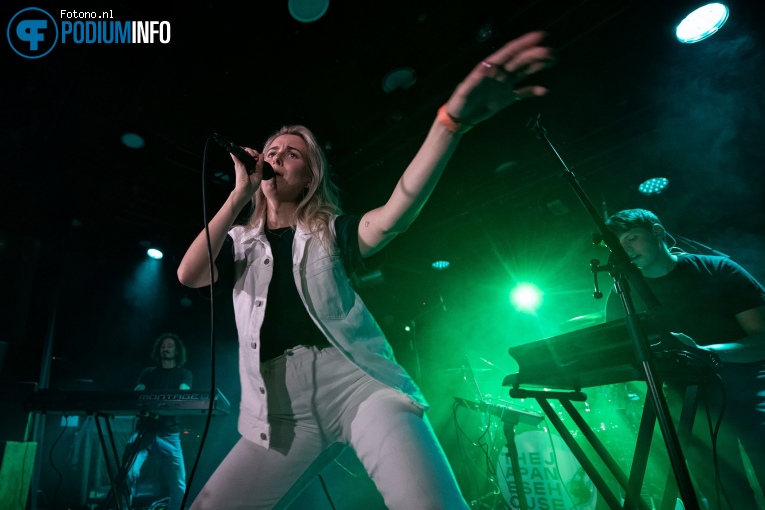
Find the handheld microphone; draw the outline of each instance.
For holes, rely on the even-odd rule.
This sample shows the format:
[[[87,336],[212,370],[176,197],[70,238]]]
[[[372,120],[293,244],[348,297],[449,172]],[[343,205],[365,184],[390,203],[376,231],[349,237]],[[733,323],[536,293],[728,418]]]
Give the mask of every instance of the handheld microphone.
[[[254,158],[239,146],[230,141],[220,134],[214,133],[212,136],[215,142],[220,145],[242,162],[245,167],[248,174],[252,174],[256,168],[256,159]],[[268,180],[274,177],[274,171],[272,166],[267,162],[263,160],[263,180]]]

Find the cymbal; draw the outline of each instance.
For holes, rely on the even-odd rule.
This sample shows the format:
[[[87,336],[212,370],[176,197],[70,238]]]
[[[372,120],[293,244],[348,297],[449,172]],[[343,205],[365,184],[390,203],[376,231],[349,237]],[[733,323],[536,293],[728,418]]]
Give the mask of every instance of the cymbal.
[[[568,332],[585,328],[601,324],[606,320],[603,312],[599,312],[592,313],[575,317],[564,322],[558,328],[563,332]]]
[[[472,370],[470,367],[461,367],[457,368],[446,368],[442,369],[434,370],[435,373],[468,373]],[[475,372],[489,372],[493,370],[489,368],[476,368],[471,371]]]

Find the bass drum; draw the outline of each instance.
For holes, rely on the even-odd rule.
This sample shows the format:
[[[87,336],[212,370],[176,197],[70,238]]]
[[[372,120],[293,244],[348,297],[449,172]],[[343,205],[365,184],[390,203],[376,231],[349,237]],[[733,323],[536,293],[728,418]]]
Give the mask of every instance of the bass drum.
[[[516,441],[522,484],[529,509],[555,509],[559,508],[583,510],[594,510],[597,503],[597,490],[563,440],[559,436],[539,430],[522,432],[516,436]],[[520,510],[520,505],[511,460],[506,446],[497,460],[497,477],[501,492],[509,508]]]

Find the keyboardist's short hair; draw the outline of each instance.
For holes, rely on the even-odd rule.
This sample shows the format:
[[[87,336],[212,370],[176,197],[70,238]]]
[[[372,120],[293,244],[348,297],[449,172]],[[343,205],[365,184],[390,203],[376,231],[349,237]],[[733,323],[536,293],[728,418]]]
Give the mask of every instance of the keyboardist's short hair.
[[[655,225],[661,225],[661,221],[653,212],[643,209],[626,209],[618,212],[609,217],[605,222],[608,229],[618,236],[631,229],[636,228],[643,228],[651,232]]]
[[[154,343],[151,356],[152,360],[161,366],[161,344],[163,340],[169,338],[174,341],[176,350],[176,366],[183,366],[187,360],[187,351],[185,346],[178,335],[171,333],[164,333],[157,338]]]

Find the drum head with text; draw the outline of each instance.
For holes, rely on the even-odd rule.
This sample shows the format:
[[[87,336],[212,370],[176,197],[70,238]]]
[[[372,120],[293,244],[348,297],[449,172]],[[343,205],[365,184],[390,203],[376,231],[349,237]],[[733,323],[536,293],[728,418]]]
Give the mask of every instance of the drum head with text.
[[[517,448],[521,479],[528,508],[533,509],[575,508],[579,510],[595,509],[597,499],[597,492],[593,484],[565,443],[560,437],[540,430],[534,430],[518,434],[515,441]],[[520,510],[520,505],[516,488],[516,478],[513,473],[511,460],[508,454],[509,450],[505,446],[497,461],[497,477],[503,497],[510,508]]]

